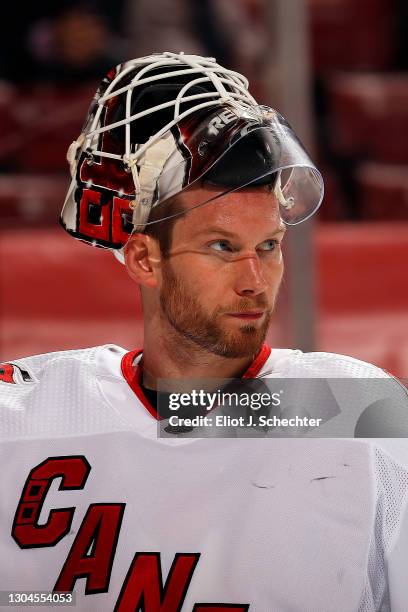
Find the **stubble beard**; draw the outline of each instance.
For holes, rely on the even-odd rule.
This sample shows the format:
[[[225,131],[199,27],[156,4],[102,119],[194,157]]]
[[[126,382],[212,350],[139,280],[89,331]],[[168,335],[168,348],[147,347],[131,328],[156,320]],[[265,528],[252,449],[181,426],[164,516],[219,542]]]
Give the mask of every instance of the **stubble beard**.
[[[274,307],[268,307],[264,294],[251,299],[243,298],[234,304],[218,308],[209,315],[203,309],[197,298],[192,294],[181,280],[176,278],[169,262],[163,269],[163,285],[160,297],[160,301],[162,313],[172,327],[179,335],[193,343],[197,346],[213,354],[227,358],[236,358],[253,357],[258,353],[265,339]],[[259,328],[248,323],[234,330],[225,330],[219,322],[222,318],[222,314],[229,312],[242,312],[260,308],[265,309],[264,322]]]

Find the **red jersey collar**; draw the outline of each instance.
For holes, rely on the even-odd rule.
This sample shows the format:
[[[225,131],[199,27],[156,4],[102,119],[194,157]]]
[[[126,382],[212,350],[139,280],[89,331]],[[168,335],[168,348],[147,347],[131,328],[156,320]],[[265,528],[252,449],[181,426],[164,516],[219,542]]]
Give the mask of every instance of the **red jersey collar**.
[[[130,387],[144,406],[153,417],[158,420],[161,418],[145,396],[141,387],[142,375],[142,369],[138,364],[134,365],[133,363],[136,357],[142,353],[144,349],[137,349],[127,353],[123,357],[121,363],[121,369],[123,376]],[[264,343],[254,360],[243,375],[242,379],[254,378],[257,376],[271,354],[271,349],[268,345]]]

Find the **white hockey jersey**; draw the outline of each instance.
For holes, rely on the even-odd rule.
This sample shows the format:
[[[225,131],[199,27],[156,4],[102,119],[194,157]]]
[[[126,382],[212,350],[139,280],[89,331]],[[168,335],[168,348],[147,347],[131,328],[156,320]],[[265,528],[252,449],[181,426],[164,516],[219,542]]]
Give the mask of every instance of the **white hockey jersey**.
[[[240,438],[230,439],[179,437],[158,438],[154,408],[148,404],[140,386],[140,352],[128,353],[115,345],[25,358],[0,366],[1,491],[0,502],[0,591],[74,591],[78,611],[210,612],[231,610],[257,612],[405,612],[408,608],[408,513],[408,470],[375,443],[366,440],[317,438]],[[245,375],[293,377],[321,376],[374,378],[386,375],[372,365],[339,355],[264,348]]]

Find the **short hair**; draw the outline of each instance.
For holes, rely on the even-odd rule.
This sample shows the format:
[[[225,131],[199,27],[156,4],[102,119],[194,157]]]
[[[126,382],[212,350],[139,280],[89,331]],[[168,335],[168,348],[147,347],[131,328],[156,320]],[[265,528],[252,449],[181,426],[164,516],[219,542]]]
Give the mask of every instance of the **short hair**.
[[[179,194],[176,195],[161,203],[153,208],[150,214],[148,222],[143,233],[153,238],[158,241],[161,253],[164,258],[168,258],[171,249],[173,228],[176,222],[185,210],[180,200]]]

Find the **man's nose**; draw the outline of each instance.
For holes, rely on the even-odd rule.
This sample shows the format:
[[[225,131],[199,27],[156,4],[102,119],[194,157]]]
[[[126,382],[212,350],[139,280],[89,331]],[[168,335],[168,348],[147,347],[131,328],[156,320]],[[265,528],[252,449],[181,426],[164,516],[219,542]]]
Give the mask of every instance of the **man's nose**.
[[[247,255],[249,256],[244,256],[235,262],[236,270],[236,277],[235,290],[237,294],[242,296],[257,295],[265,291],[267,287],[266,279],[265,279],[261,263],[257,255]]]

